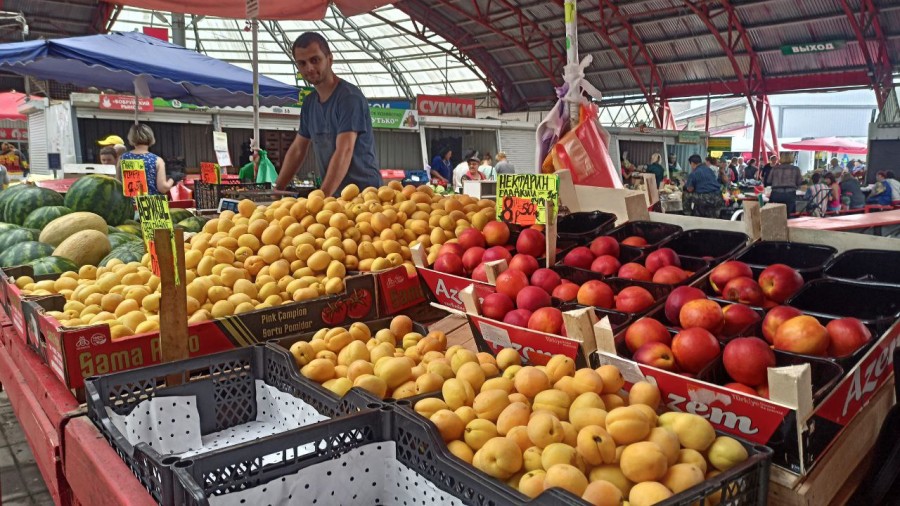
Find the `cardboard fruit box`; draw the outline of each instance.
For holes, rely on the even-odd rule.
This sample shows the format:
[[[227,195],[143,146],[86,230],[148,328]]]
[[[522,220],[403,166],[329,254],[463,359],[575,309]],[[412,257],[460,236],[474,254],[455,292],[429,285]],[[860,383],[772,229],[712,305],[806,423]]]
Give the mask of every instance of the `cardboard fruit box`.
[[[795,364],[768,370],[769,399],[742,393],[701,379],[712,378],[722,371],[707,371],[695,379],[632,361],[622,356],[612,332],[607,328],[595,324],[594,334],[596,353],[591,357],[593,365],[613,364],[619,367],[629,383],[644,380],[654,381],[659,387],[665,404],[669,410],[694,413],[708,418],[717,429],[772,448],[776,452],[772,462],[800,476],[807,474],[855,416],[891,376],[891,353],[900,342],[900,321],[894,319],[893,324],[875,337],[874,342],[852,367],[833,382],[829,374],[811,360],[797,360],[797,356],[781,357],[779,364],[790,363]],[[843,314],[832,314],[831,317],[855,316],[850,310]],[[827,368],[833,369],[837,361],[826,361]]]
[[[189,355],[193,357],[264,342],[268,340],[354,321],[364,321],[393,314],[425,300],[416,278],[409,276],[405,268],[401,266],[381,272],[347,277],[344,293],[239,314],[189,325]],[[60,379],[70,388],[82,388],[84,378],[158,363],[161,357],[159,333],[155,332],[112,340],[108,325],[103,324],[74,328],[63,327],[57,320],[47,315],[46,311],[61,311],[66,299],[59,295],[27,300],[21,303],[25,337],[37,345],[38,350]]]

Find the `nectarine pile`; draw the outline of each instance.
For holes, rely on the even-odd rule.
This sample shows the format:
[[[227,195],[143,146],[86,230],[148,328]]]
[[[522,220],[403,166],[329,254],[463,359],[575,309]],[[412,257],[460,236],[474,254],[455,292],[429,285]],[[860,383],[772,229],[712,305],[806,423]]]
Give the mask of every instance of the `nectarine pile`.
[[[727,300],[741,303],[753,306],[769,308],[782,303],[795,294],[803,286],[803,279],[798,271],[784,264],[774,264],[765,268],[755,281],[751,267],[741,261],[727,261],[714,268],[710,274],[710,284],[715,293],[720,295]]]
[[[600,236],[593,240],[589,247],[576,247],[566,254],[563,260],[564,265],[592,271],[603,275],[670,285],[680,284],[693,274],[681,268],[680,258],[674,250],[667,248],[661,248],[648,254],[643,264],[636,262],[628,262],[622,264],[620,258],[620,245],[614,238],[607,236]]]
[[[418,413],[432,421],[454,455],[492,477],[501,480],[532,498],[553,487],[562,488],[594,505],[618,505],[627,499],[631,505],[641,506],[653,504],[697,485],[713,475],[726,471],[746,460],[749,453],[739,441],[726,436],[717,437],[711,423],[698,415],[679,413],[656,414],[660,404],[660,391],[649,382],[637,382],[628,393],[621,389],[626,384],[619,370],[613,365],[578,369],[570,358],[561,355],[553,356],[546,366],[521,366],[516,350],[504,349],[496,356],[503,375],[476,385],[464,379],[447,380],[441,396],[418,401],[414,407]]]
[[[465,392],[465,386],[473,385],[479,388],[499,375],[500,369],[494,357],[488,353],[475,353],[458,345],[447,348],[446,335],[440,331],[432,331],[424,335],[414,331],[412,322],[408,316],[396,316],[391,322],[389,327],[378,331],[374,335],[366,324],[358,322],[345,329],[340,327],[320,329],[309,341],[299,341],[290,347],[290,351],[303,376],[322,385],[340,397],[353,387],[361,387],[379,398],[391,397],[396,399],[456,388]]]

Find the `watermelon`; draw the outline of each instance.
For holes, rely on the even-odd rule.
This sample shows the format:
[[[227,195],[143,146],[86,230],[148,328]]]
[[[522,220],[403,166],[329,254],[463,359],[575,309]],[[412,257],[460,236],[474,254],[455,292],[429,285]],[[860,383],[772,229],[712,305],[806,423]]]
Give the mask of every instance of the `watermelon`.
[[[141,227],[129,224],[124,224],[117,227],[116,226],[117,232],[130,234],[140,238],[143,238]]]
[[[33,261],[28,264],[32,267],[36,276],[51,274],[61,274],[69,271],[78,272],[78,267],[70,260],[66,258],[57,256],[47,256]]]
[[[169,213],[173,223],[177,223],[187,219],[194,215],[185,209],[177,208],[170,208]]]
[[[118,259],[125,263],[136,262],[140,262],[145,254],[145,249],[143,241],[135,241],[122,244],[112,250],[107,256],[103,258],[99,264],[99,266],[106,266],[109,261],[113,259]]]
[[[135,226],[140,227],[140,221],[130,219],[123,221],[122,225],[131,225]]]
[[[121,233],[121,231],[115,227],[111,226],[108,226],[107,229],[107,234],[110,235],[116,233]]]
[[[116,231],[116,233],[111,233],[108,237],[112,250],[119,246],[128,242],[139,242],[143,240],[138,237],[131,234]]]
[[[22,228],[17,225],[8,223],[0,223],[0,234],[9,230],[11,230],[20,228]]]
[[[187,232],[197,233],[201,232],[204,225],[208,220],[200,217],[193,216],[189,218],[176,223],[178,224],[175,225],[183,229]]]
[[[64,206],[49,206],[36,209],[27,216],[23,224],[25,228],[39,229],[40,230],[44,228],[48,223],[61,216],[72,213],[72,210]]]
[[[57,206],[61,206],[64,200],[62,195],[50,189],[37,187],[33,187],[17,192],[12,198],[7,201],[4,217],[5,222],[22,225],[29,214],[33,211],[43,207]]]
[[[2,253],[13,246],[20,243],[30,241],[36,241],[40,235],[30,229],[18,228],[16,229],[10,230],[0,234],[0,253]]]
[[[14,245],[0,254],[0,267],[9,267],[27,264],[38,259],[52,255],[54,248],[53,246],[35,241],[26,241]]]
[[[65,197],[65,206],[75,211],[86,211],[101,215],[109,225],[117,226],[134,217],[134,206],[131,198],[124,196],[122,183],[113,177],[95,174],[80,177],[68,190]]]
[[[7,204],[18,192],[32,188],[35,186],[28,184],[18,184],[10,187],[0,193],[0,221],[7,222],[9,221],[5,218],[5,211]]]

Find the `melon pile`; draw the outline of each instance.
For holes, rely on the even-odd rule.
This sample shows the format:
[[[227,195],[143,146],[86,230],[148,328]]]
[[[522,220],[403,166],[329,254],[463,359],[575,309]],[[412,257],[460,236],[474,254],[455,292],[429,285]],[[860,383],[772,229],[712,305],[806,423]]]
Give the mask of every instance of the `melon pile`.
[[[185,250],[187,309],[191,323],[338,293],[344,290],[344,279],[349,271],[376,271],[403,265],[414,275],[410,247],[420,243],[436,252],[440,245],[454,239],[462,230],[473,227],[482,228],[494,218],[494,202],[462,195],[445,197],[434,194],[430,189],[395,184],[361,191],[354,185],[347,186],[338,199],[314,190],[307,198],[287,198],[265,207],[246,200],[239,202],[238,213],[227,211],[203,225],[202,231],[190,238]],[[98,267],[86,266],[65,273],[56,281],[38,281],[23,276],[15,281],[26,295],[63,294],[68,300],[64,311],[51,313],[65,326],[72,327],[108,322],[116,339],[154,329],[158,319],[159,279],[149,271],[149,256],[135,254],[131,257],[111,258]]]

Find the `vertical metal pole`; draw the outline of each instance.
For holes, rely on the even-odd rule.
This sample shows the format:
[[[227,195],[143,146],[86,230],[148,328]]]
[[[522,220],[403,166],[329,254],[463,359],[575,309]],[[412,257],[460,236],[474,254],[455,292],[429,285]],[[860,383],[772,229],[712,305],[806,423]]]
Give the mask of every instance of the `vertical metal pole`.
[[[186,48],[186,32],[185,15],[182,13],[175,13],[171,13],[172,43]]]
[[[260,146],[259,117],[259,88],[258,47],[258,20],[254,17],[251,22],[252,28],[252,61],[253,83],[253,131],[254,147],[258,148]]]
[[[564,5],[566,32],[567,64],[575,64],[579,63],[578,52],[577,15],[577,0],[565,0]],[[570,124],[573,128],[578,123],[580,107],[578,103],[569,103]]]
[[[708,94],[707,99],[706,105],[705,120],[705,129],[706,133],[709,133],[710,114],[711,104],[710,96]]]

